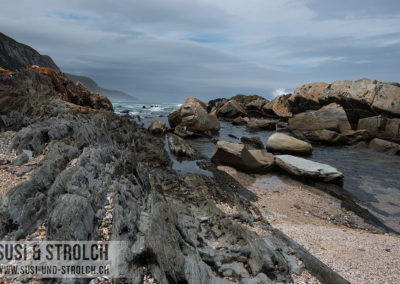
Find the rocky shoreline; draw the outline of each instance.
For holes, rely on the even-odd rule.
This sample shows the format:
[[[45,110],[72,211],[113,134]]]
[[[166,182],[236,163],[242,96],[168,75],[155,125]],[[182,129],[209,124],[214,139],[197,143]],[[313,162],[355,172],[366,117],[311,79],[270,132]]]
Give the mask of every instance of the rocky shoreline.
[[[113,112],[111,103],[105,98],[86,90],[83,85],[73,83],[60,71],[34,67],[17,72],[0,72],[0,127],[3,134],[8,133],[9,144],[4,152],[16,154],[4,162],[6,168],[29,151],[34,156],[20,166],[25,167],[32,163],[31,173],[20,183],[3,191],[0,197],[0,239],[5,240],[19,240],[29,238],[37,232],[45,240],[121,240],[129,242],[130,250],[121,252],[121,259],[126,265],[126,279],[114,279],[113,283],[142,283],[151,281],[160,283],[286,283],[296,281],[319,281],[323,283],[348,283],[346,279],[320,261],[283,232],[272,226],[271,221],[259,205],[264,200],[260,194],[246,186],[193,149],[183,138],[193,136],[213,136],[219,129],[219,119],[235,119],[251,110],[256,113],[259,97],[238,96],[237,100],[219,100],[205,104],[196,99],[189,99],[171,115],[171,130],[161,123],[154,123],[148,132],[135,123],[129,115],[118,115]],[[245,170],[250,162],[253,166],[252,170],[270,171],[274,162],[273,156],[261,150],[249,150],[242,146],[232,153],[226,144],[220,146],[225,152],[217,160],[222,163],[235,155]],[[200,167],[212,172],[212,177],[197,174],[179,175],[172,167],[172,161],[165,147],[165,132],[170,152],[184,159],[203,160]],[[354,204],[332,183],[325,190],[337,197],[343,205],[350,202],[349,209],[355,211]],[[276,127],[277,121],[261,119],[250,126],[255,131]],[[368,219],[364,210],[364,220],[378,227],[367,226],[368,230],[385,231],[385,227]],[[282,120],[288,120],[288,113],[272,103],[272,110],[281,114]],[[327,183],[316,180],[312,182],[325,188]],[[73,280],[79,284],[100,280]],[[44,279],[44,283],[58,283],[58,280]],[[281,103],[287,96],[275,100]],[[233,213],[226,208],[235,208]]]
[[[128,117],[114,114],[108,101],[73,84],[61,72],[29,68],[20,72],[0,75],[1,132],[15,130],[9,149],[16,149],[17,158],[26,150],[32,151],[33,157],[45,155],[32,171],[30,178],[5,192],[0,198],[1,208],[0,236],[2,240],[22,240],[42,227],[40,234],[48,240],[101,240],[106,237],[112,240],[124,240],[130,243],[131,250],[121,252],[121,259],[129,266],[127,279],[114,279],[115,283],[141,283],[151,275],[158,283],[230,283],[240,281],[244,283],[291,282],[293,273],[300,274],[304,270],[308,270],[323,282],[348,283],[344,279],[291,240],[272,227],[250,202],[258,198],[229,176],[220,172],[218,180],[194,174],[181,178],[172,169],[170,160],[164,148],[164,140],[156,138],[145,130],[141,129]],[[226,203],[239,209],[239,219],[227,215],[216,207],[217,203]],[[253,226],[255,222],[262,224],[269,234],[260,236],[248,229],[243,225]],[[43,279],[47,284],[59,280]],[[91,281],[87,279],[74,281],[78,283]]]

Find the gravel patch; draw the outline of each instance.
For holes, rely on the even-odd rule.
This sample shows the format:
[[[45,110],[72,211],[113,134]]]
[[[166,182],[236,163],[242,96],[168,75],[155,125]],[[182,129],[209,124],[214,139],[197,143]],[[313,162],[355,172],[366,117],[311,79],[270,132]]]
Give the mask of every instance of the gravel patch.
[[[303,246],[315,256],[352,283],[400,283],[400,236],[391,235],[375,234],[360,230],[348,229],[337,227],[329,227],[312,224],[295,224],[282,222],[274,225],[279,229]]]
[[[16,133],[11,131],[5,132],[0,132],[0,190],[0,195],[3,195],[11,189],[16,186],[29,179],[33,171],[45,155],[39,155],[35,157],[28,159],[28,161],[24,163],[19,166],[11,164],[17,159],[16,151],[8,149],[10,145],[12,137]]]
[[[224,170],[231,175],[250,190],[257,194],[259,200],[253,203],[262,213],[265,218],[275,227],[279,229],[305,248],[312,254],[352,283],[400,283],[400,236],[391,234],[383,234],[375,228],[367,224],[359,217],[352,212],[342,208],[339,200],[317,189],[286,177],[266,176],[250,176],[225,167]],[[292,275],[295,283],[320,283],[305,270],[301,275]],[[264,230],[255,223],[254,227],[243,225],[261,235],[265,234]]]

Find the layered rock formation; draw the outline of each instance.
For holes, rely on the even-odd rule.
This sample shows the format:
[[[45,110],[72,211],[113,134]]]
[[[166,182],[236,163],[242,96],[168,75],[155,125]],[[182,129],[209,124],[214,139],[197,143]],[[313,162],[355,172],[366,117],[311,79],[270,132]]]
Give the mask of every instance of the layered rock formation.
[[[196,174],[179,177],[171,167],[171,162],[165,149],[163,139],[152,136],[148,131],[140,128],[126,116],[117,116],[100,97],[99,103],[76,97],[84,94],[75,84],[65,81],[54,80],[52,73],[28,69],[8,76],[0,75],[0,112],[3,130],[17,130],[11,146],[19,152],[28,149],[35,155],[44,155],[43,160],[36,166],[30,179],[0,196],[0,239],[14,240],[23,239],[39,227],[44,229],[43,233],[47,240],[101,240],[106,237],[114,241],[122,240],[128,242],[130,249],[120,252],[121,261],[129,268],[124,279],[115,280],[120,283],[142,283],[146,273],[150,273],[158,283],[247,283],[290,282],[292,273],[300,273],[305,268],[298,265],[296,259],[301,259],[305,266],[323,282],[349,283],[266,222],[257,208],[249,202],[257,198],[227,175],[213,169],[214,179]],[[225,203],[238,209],[240,222],[218,209],[215,203]],[[262,238],[241,224],[251,225],[254,220],[261,222],[269,234]],[[102,222],[107,212],[112,212],[109,231],[105,237]],[[89,103],[84,106],[73,103]],[[82,281],[71,279],[75,284]],[[66,101],[70,97],[74,102]]]
[[[318,109],[325,105],[329,104],[333,102],[340,104],[345,110],[352,125],[356,125],[359,119],[379,114],[383,114],[396,117],[400,117],[400,84],[379,82],[374,80],[365,79],[361,79],[353,82],[349,81],[336,81],[331,84],[321,83],[314,83],[306,84],[296,89],[293,94],[289,99],[289,103],[291,111],[296,114],[308,110]]]

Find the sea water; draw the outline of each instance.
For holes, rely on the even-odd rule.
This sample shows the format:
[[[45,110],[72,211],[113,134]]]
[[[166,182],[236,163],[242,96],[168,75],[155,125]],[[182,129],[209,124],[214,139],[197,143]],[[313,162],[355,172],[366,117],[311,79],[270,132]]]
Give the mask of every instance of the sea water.
[[[343,187],[353,195],[359,204],[384,221],[386,225],[400,232],[400,157],[378,152],[367,148],[359,148],[348,146],[333,147],[331,146],[313,146],[313,152],[311,156],[306,158],[319,162],[331,165],[344,173]],[[181,104],[161,103],[115,103],[114,108],[117,113],[126,110],[130,110],[129,115],[134,119],[141,122],[144,127],[148,127],[153,119],[160,120],[168,125],[168,113]],[[274,131],[267,131],[249,132],[245,126],[235,126],[228,122],[221,121],[221,128],[216,139],[239,143],[242,136],[253,137],[258,137],[265,145],[267,138],[276,132]],[[214,147],[213,142],[208,138],[187,139],[190,144],[205,156],[210,157]],[[179,170],[186,169],[191,172],[205,173],[194,164],[182,164],[174,159],[174,168]]]

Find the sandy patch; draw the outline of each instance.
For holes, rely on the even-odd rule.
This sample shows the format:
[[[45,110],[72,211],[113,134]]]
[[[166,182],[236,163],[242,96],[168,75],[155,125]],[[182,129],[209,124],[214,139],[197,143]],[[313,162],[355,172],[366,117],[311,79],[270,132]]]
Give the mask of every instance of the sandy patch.
[[[362,219],[353,213],[341,208],[340,201],[321,191],[286,177],[267,176],[258,176],[248,177],[243,173],[238,174],[236,170],[229,169],[225,172],[230,174],[242,184],[257,194],[260,199],[253,204],[259,208],[265,218],[275,227],[279,229],[304,247],[323,262],[352,283],[400,283],[400,237],[396,235],[380,234],[371,226],[364,223]],[[299,276],[294,276],[295,283],[318,283],[316,279],[306,272]],[[251,229],[259,234],[265,233],[255,222],[255,226]],[[255,181],[249,184],[252,177]]]

